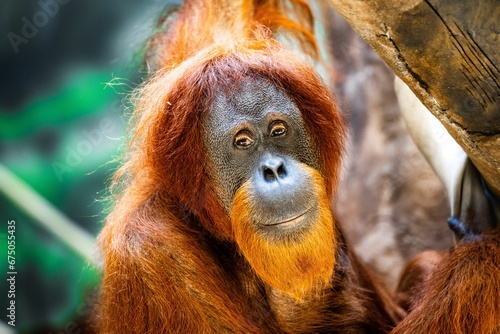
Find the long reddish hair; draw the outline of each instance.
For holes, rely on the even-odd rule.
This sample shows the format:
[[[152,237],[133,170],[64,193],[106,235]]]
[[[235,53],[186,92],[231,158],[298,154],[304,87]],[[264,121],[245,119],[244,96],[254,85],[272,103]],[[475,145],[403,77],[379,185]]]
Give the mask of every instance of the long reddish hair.
[[[328,196],[331,202],[337,182],[345,132],[343,119],[336,107],[332,94],[307,60],[298,57],[297,53],[284,49],[273,37],[273,27],[282,27],[298,40],[303,49],[313,56],[317,53],[312,27],[312,17],[307,3],[302,0],[292,0],[289,5],[275,0],[242,1],[232,6],[233,14],[220,10],[219,1],[190,0],[185,3],[167,33],[161,31],[153,37],[149,45],[149,54],[154,50],[156,56],[148,58],[153,67],[161,68],[136,93],[134,98],[136,106],[131,122],[131,133],[135,134],[131,139],[125,162],[115,177],[115,186],[125,190],[114,209],[111,220],[127,218],[138,204],[145,201],[154,194],[163,196],[166,201],[186,208],[203,222],[212,234],[222,238],[233,238],[227,214],[219,203],[207,174],[208,167],[203,142],[203,122],[217,94],[228,91],[246,81],[261,79],[269,81],[284,91],[294,102],[301,112],[313,145],[322,153],[322,173]],[[242,19],[230,19],[228,28],[224,15],[233,15]],[[220,31],[217,22],[223,22],[224,30]],[[199,16],[203,12],[203,21]]]
[[[321,152],[322,171],[328,196],[331,201],[337,184],[339,167],[343,150],[344,121],[337,109],[331,93],[311,66],[271,40],[241,42],[232,46],[217,45],[209,47],[184,62],[173,70],[161,70],[138,92],[136,110],[133,117],[134,135],[130,145],[128,160],[118,173],[119,178],[125,175],[129,179],[127,192],[142,194],[143,201],[162,188],[168,198],[192,210],[194,214],[202,220],[212,233],[221,237],[232,237],[232,232],[228,223],[214,217],[227,217],[217,199],[207,174],[208,167],[203,142],[203,126],[202,121],[210,110],[216,95],[235,87],[246,81],[252,81],[258,78],[267,80],[281,89],[290,97],[300,110],[313,145]],[[131,209],[123,198],[119,204]]]

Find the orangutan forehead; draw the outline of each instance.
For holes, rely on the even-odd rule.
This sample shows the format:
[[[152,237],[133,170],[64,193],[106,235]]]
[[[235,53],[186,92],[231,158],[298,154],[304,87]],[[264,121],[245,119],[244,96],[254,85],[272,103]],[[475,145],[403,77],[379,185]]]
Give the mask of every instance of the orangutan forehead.
[[[258,121],[263,119],[272,114],[281,114],[298,124],[303,124],[302,118],[299,110],[293,101],[284,92],[268,81],[262,80],[251,82],[244,82],[230,91],[222,92],[218,94],[210,111],[207,117],[207,123],[210,128],[225,132],[230,131],[230,128],[245,121]],[[227,128],[223,130],[221,127]]]

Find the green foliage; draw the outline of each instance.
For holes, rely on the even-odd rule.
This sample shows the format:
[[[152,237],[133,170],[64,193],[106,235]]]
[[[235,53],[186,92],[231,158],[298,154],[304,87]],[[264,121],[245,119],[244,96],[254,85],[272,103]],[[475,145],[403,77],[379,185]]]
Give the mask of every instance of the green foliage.
[[[105,195],[107,179],[117,164],[108,163],[117,153],[123,132],[121,96],[105,84],[111,79],[107,72],[79,72],[74,75],[57,91],[50,95],[37,98],[15,113],[0,110],[0,157],[5,166],[58,208],[71,219],[95,236],[104,220],[100,199]],[[30,332],[41,326],[63,327],[85,305],[87,294],[98,287],[100,274],[87,260],[78,255],[21,210],[8,201],[0,193],[0,260],[2,264],[7,263],[7,221],[16,220],[16,269],[18,273],[16,283],[17,329],[21,332]],[[6,269],[0,272],[0,291],[7,291]],[[54,167],[57,163],[66,168],[62,174]],[[78,157],[68,161],[69,152],[73,152]],[[7,299],[2,297],[1,308],[7,307]],[[0,320],[7,322],[3,313]]]

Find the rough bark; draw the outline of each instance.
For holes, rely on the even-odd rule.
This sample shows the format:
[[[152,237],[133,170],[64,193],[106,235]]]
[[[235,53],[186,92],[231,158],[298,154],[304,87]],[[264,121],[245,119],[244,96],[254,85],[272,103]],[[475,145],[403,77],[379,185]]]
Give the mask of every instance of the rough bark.
[[[459,2],[452,0],[329,0],[334,7],[413,91],[430,111],[440,120],[458,143],[462,146],[483,176],[494,193],[500,196],[500,54],[498,50],[500,43],[500,6],[496,0],[472,0]]]

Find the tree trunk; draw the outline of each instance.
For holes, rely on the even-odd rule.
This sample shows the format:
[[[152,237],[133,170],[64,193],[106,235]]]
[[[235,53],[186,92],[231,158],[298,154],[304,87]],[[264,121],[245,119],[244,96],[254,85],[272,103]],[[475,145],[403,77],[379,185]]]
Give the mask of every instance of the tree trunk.
[[[500,195],[500,8],[500,3],[496,0],[471,0],[467,1],[443,0],[328,0],[335,8],[384,60],[403,81],[410,87],[423,103],[444,125],[457,142],[462,146],[483,176],[490,188],[496,195]]]

